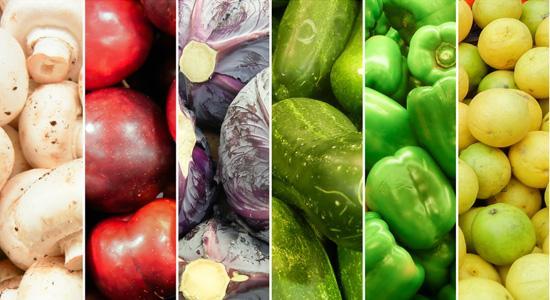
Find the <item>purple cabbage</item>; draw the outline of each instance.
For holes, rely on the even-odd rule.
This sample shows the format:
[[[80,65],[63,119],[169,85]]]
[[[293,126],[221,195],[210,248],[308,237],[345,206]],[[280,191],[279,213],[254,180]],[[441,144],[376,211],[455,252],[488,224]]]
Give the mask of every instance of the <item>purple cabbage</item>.
[[[269,245],[256,239],[243,229],[233,224],[227,224],[216,218],[213,218],[198,225],[183,238],[179,242],[179,255],[182,260],[186,262],[191,262],[200,258],[207,258],[223,264],[228,272],[237,271],[241,274],[245,274],[253,278],[269,278]]]
[[[214,201],[216,196],[216,183],[214,179],[214,164],[210,156],[210,153],[206,139],[202,134],[199,129],[187,125],[178,137],[180,146],[180,152],[178,174],[179,196],[178,194],[179,206],[179,234],[182,236],[191,230],[195,225],[199,224],[208,212]],[[193,118],[189,111],[183,107],[181,107],[183,114],[178,117],[183,118],[187,118],[186,122],[193,122]],[[186,167],[186,172],[181,169]],[[191,152],[188,148],[193,147]]]
[[[270,87],[269,83],[270,75],[270,69],[266,69],[260,73],[243,88],[228,109],[227,114],[221,128],[219,152],[219,176],[227,197],[227,201],[234,211],[246,220],[249,224],[257,229],[265,229],[269,222],[269,153]]]
[[[178,56],[181,56],[182,51],[190,41],[204,43],[217,52],[216,61],[213,73],[207,81],[199,83],[193,83],[185,75],[181,76],[179,94],[186,100],[184,104],[194,112],[199,124],[218,129],[223,120],[228,107],[240,90],[258,73],[269,65],[269,21],[270,7],[269,0],[179,0],[179,25],[180,31],[178,45]]]

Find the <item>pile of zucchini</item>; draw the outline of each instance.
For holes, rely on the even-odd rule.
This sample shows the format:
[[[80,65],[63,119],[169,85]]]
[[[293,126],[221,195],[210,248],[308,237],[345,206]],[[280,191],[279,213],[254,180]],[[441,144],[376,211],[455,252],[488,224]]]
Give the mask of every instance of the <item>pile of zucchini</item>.
[[[362,2],[355,0],[273,0],[273,60],[272,179],[272,215],[273,299],[361,299],[363,283],[362,268],[362,217],[364,206],[363,196],[364,175],[361,125],[362,121]]]

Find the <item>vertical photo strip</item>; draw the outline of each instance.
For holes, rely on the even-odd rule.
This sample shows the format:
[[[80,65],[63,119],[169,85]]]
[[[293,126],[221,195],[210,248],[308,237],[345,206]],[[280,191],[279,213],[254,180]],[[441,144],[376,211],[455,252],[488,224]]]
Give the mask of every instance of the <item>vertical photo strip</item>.
[[[83,1],[0,1],[0,227],[0,299],[82,299],[83,292],[84,228],[84,184],[85,168],[83,158],[83,83],[82,79],[83,51]]]
[[[272,90],[273,94],[272,141],[272,276],[272,299],[361,299],[363,287],[362,251],[364,174],[363,169],[362,102],[362,79],[363,75],[362,50],[363,31],[362,2],[353,0],[317,1],[305,0],[274,1],[273,10],[273,67]]]
[[[455,129],[456,41],[455,0],[410,1],[384,0],[385,1],[367,1],[365,8],[364,82],[364,111],[366,185],[365,189],[366,209],[364,229],[365,281],[365,297],[369,300],[414,299],[455,299],[456,259],[455,255],[456,203],[455,190],[456,138]]]
[[[176,249],[177,245],[175,124],[174,111],[175,91],[176,9],[175,2],[170,0],[159,1],[85,0],[86,63],[85,68],[85,117],[86,213],[86,299],[176,299]]]
[[[549,202],[549,0],[0,0],[0,300],[432,300],[550,300]]]
[[[486,0],[462,1],[458,1],[458,54],[459,58],[458,75],[458,172],[459,254],[458,293],[459,299],[549,299],[548,213],[549,149],[548,121],[549,71],[548,32],[549,1],[502,1]]]
[[[270,243],[270,125],[271,121],[270,16],[270,0],[178,0],[179,13],[177,47],[178,80],[176,108],[177,120],[178,251],[178,299],[269,299]]]

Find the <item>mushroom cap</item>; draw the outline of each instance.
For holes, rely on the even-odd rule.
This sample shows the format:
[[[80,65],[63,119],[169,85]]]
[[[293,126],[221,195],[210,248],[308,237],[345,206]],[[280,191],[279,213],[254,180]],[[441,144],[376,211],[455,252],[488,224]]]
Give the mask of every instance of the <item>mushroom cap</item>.
[[[81,157],[82,131],[82,107],[78,94],[78,85],[70,80],[58,83],[41,85],[31,95],[20,116],[19,127],[20,140],[25,158],[31,166],[39,168],[54,168],[65,162]]]
[[[82,21],[83,1],[51,0],[45,1],[37,0],[35,1],[10,1],[5,7],[0,25],[11,33],[17,40],[24,49],[26,58],[30,55],[33,50],[27,46],[27,38],[33,30],[50,29],[58,29],[64,31],[73,37],[79,47],[82,48]],[[76,82],[78,79],[78,73],[82,65],[82,49],[73,49],[72,55],[74,55],[75,62],[71,67],[69,74],[70,79]]]
[[[18,295],[17,299],[39,299],[44,300],[75,299],[82,299],[83,278],[81,271],[69,271],[64,266],[64,261],[62,257],[46,257],[39,260],[35,263],[27,270],[20,283],[18,290]]]
[[[31,168],[31,167],[26,160],[23,154],[19,138],[19,134],[18,131],[9,125],[6,125],[2,127],[9,137],[11,141],[13,147],[14,153],[14,159],[13,168],[11,173],[10,178],[18,174]]]
[[[14,277],[16,277],[22,274],[23,272],[14,265],[10,260],[6,259],[4,260],[0,260],[0,283],[1,283]]]
[[[1,44],[0,58],[0,126],[5,125],[17,117],[23,108],[28,94],[29,79],[26,67],[25,56],[21,47],[15,39],[11,36],[9,32],[4,29],[0,28],[0,46]]]
[[[58,242],[68,236],[83,229],[84,171],[84,163],[82,159],[77,159],[64,164],[41,177],[31,185],[19,199],[13,212],[18,236],[22,243],[33,253],[45,253],[53,248],[59,248]]]
[[[0,129],[0,189],[2,188],[10,176],[12,172],[14,166],[15,156],[15,151],[9,136],[3,129]]]
[[[21,195],[37,180],[49,171],[48,169],[33,169],[21,173],[15,176],[8,181],[0,193],[0,227],[0,247],[2,250],[15,265],[21,269],[25,270],[40,257],[35,253],[31,253],[29,248],[22,243],[18,235],[18,229],[15,225],[14,214],[14,210]],[[56,248],[48,252],[39,255],[61,255],[60,250]]]

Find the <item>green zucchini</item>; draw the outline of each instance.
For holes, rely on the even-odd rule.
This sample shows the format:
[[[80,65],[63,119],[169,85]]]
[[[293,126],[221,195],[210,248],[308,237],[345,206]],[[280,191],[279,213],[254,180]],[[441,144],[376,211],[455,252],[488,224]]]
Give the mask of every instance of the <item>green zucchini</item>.
[[[326,100],[330,93],[329,74],[334,63],[343,50],[349,37],[358,9],[358,3],[354,0],[290,0],[280,23],[277,42],[277,46],[273,59],[273,89],[275,102],[294,97],[320,97]]]
[[[362,243],[362,221],[363,203],[362,196],[363,180],[362,135],[345,115],[329,104],[321,101],[304,98],[292,98],[273,104],[272,133],[272,187],[274,196],[300,209],[315,229],[340,246],[360,250]]]
[[[338,250],[339,275],[339,279],[341,283],[343,298],[347,300],[362,300],[363,282],[362,261],[363,259],[362,252],[348,249],[339,246]]]
[[[307,222],[295,211],[277,198],[272,198],[272,266],[273,280],[272,293],[273,299],[341,299],[336,279],[326,252]]]
[[[348,112],[353,119],[360,122],[362,114],[363,61],[363,39],[362,24],[363,18],[361,12],[355,21],[354,30],[346,48],[336,61],[333,66],[330,76],[332,90],[341,106]]]

